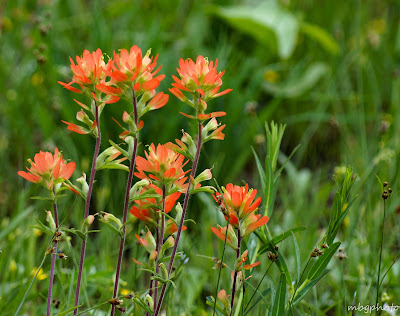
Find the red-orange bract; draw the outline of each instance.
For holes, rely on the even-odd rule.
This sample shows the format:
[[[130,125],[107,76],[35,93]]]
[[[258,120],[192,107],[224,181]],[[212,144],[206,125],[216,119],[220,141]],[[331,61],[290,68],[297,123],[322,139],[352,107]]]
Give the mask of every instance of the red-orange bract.
[[[184,172],[183,168],[188,161],[184,162],[184,156],[168,148],[164,145],[159,144],[156,149],[155,144],[151,144],[148,151],[145,154],[146,158],[138,156],[136,159],[136,165],[138,172],[133,173],[139,178],[142,179],[149,178],[156,181],[158,186],[171,184],[180,189],[184,189],[185,187],[184,183],[186,180],[185,174],[191,170]],[[148,172],[147,176],[145,172]]]
[[[87,50],[84,51],[82,56],[76,56],[76,65],[71,57],[70,59],[71,63],[70,67],[73,73],[73,79],[70,83],[57,82],[70,91],[78,93],[85,93],[91,96],[96,89],[96,85],[101,83],[105,83],[106,73],[105,75],[105,70],[109,65],[110,62],[106,65],[104,61],[103,53],[99,48],[97,50],[91,53]],[[117,102],[120,98],[112,96],[104,100],[104,103],[113,103]],[[75,83],[78,84],[82,90],[79,90],[71,85]]]
[[[180,58],[179,63],[179,68],[177,68],[180,78],[173,76],[175,82],[172,84],[174,88],[169,90],[180,99],[182,98],[182,93],[180,90],[186,91],[192,93],[199,93],[204,101],[221,96],[230,92],[233,89],[227,89],[219,93],[222,83],[222,78],[224,71],[218,73],[217,70],[218,59],[214,62],[210,62],[202,56],[197,56],[196,63],[191,59],[184,60]]]
[[[227,215],[225,217],[233,227],[240,229],[241,237],[244,237],[248,235],[258,228],[266,224],[269,220],[268,216],[262,216],[254,213],[261,202],[261,197],[256,198],[257,190],[249,189],[247,184],[244,186],[239,186],[229,183],[226,188],[222,187],[223,195],[217,192],[217,196],[213,198],[225,208],[230,215],[228,219]],[[226,231],[213,229],[213,232],[220,238],[226,234]]]
[[[43,152],[41,151],[35,155],[34,160],[29,159],[28,161],[32,166],[28,169],[27,167],[28,172],[23,171],[19,171],[18,174],[30,182],[43,184],[45,186],[50,190],[52,190],[55,184],[60,183],[70,178],[74,171],[76,167],[75,162],[71,162],[67,163],[62,157],[62,155],[56,147],[54,155],[49,152]]]
[[[131,91],[132,87],[136,92],[154,91],[165,77],[164,75],[155,76],[161,68],[161,66],[156,70],[153,69],[156,67],[158,55],[153,59],[150,55],[151,51],[149,50],[143,58],[142,53],[140,48],[135,45],[131,47],[129,52],[125,49],[120,50],[120,54],[114,53],[114,59],[106,70],[107,75],[111,78],[110,83],[122,88],[121,93],[127,86]],[[113,91],[103,85],[99,85],[97,88],[106,93],[112,94],[116,92]]]
[[[158,206],[162,201],[157,201],[155,197],[139,200],[135,200],[136,205],[132,206],[130,213],[136,217],[140,220],[148,224],[156,225],[157,219],[155,214],[158,209]],[[176,192],[171,194],[166,197],[164,213],[169,213],[172,209],[179,198],[181,194],[180,192]],[[152,184],[150,184],[141,190],[140,194],[144,194],[150,190],[154,190],[156,194],[158,194],[161,200],[162,196],[162,190],[158,187]]]

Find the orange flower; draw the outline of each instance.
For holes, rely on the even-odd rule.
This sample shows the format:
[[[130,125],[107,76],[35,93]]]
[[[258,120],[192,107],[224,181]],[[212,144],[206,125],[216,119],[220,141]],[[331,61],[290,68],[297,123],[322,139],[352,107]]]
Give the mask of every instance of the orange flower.
[[[74,171],[76,167],[75,161],[68,163],[62,158],[62,154],[61,154],[56,147],[54,155],[49,152],[43,152],[41,151],[35,155],[34,160],[29,159],[28,161],[31,165],[30,169],[27,168],[28,172],[23,171],[19,171],[18,174],[27,180],[34,183],[39,183],[45,186],[50,190],[53,190],[54,185],[62,182],[70,178]]]
[[[219,92],[222,85],[222,78],[224,71],[218,73],[217,70],[218,58],[215,62],[215,66],[213,61],[210,62],[202,56],[197,56],[196,63],[190,59],[185,60],[181,59],[179,61],[179,67],[177,70],[180,78],[172,76],[175,82],[171,84],[174,87],[168,90],[183,102],[195,108],[197,115],[197,119],[202,120],[208,119],[212,117],[216,117],[226,115],[226,112],[203,113],[207,107],[207,101],[228,93],[233,89],[227,89],[221,92]],[[191,101],[184,95],[183,91],[191,93],[196,101]],[[182,113],[180,113],[191,118],[195,117]]]
[[[58,83],[65,87],[67,89],[73,92],[80,93],[86,92],[86,93],[90,94],[94,91],[97,84],[104,82],[106,75],[104,71],[107,66],[104,61],[103,53],[99,48],[97,50],[91,53],[87,50],[84,51],[82,56],[76,56],[76,65],[71,57],[70,59],[71,63],[70,67],[73,73],[73,80],[67,84],[59,81]],[[82,90],[79,90],[71,85],[75,83],[78,84]]]
[[[222,85],[222,78],[224,71],[218,73],[217,70],[218,58],[215,62],[215,66],[213,61],[210,62],[202,56],[198,56],[195,64],[191,58],[186,60],[180,59],[179,62],[179,68],[177,68],[180,78],[173,76],[175,83],[171,84],[175,87],[169,90],[180,99],[182,99],[182,92],[178,90],[187,91],[194,94],[197,93],[201,96],[204,101],[221,96],[230,92],[233,89],[227,89],[221,92],[219,92]]]
[[[139,200],[135,200],[136,206],[132,206],[129,212],[140,220],[148,224],[156,226],[157,224],[156,212],[160,209],[162,202],[162,190],[158,187],[152,184],[151,184],[141,190],[140,194],[144,194],[150,190],[154,190],[159,195],[159,199],[151,198]],[[169,213],[175,205],[181,194],[179,191],[166,196],[165,205],[165,213]]]
[[[258,190],[248,189],[248,183],[243,187],[235,185],[229,183],[226,187],[221,189],[224,191],[223,198],[223,204],[227,207],[230,212],[230,223],[236,227],[241,219],[242,219],[251,213],[254,212],[261,202],[261,198],[259,197],[254,201]],[[213,198],[217,201],[217,197],[222,196],[218,192],[216,197]]]
[[[142,58],[142,52],[140,48],[133,44],[129,52],[126,49],[122,49],[119,54],[114,52],[114,59],[110,65],[110,67],[106,69],[107,75],[109,75],[111,79],[111,83],[117,85],[118,87],[122,87],[120,94],[122,94],[126,87],[130,88],[128,92],[128,98],[130,98],[132,88],[139,94],[148,91],[154,91],[165,77],[164,75],[155,76],[161,68],[161,67],[154,71],[157,63],[158,55],[154,58],[150,56],[151,50],[147,51],[146,55]],[[97,87],[105,93],[115,94],[115,90],[114,92],[108,89],[103,84]]]
[[[224,214],[229,214],[229,224],[238,229],[240,229],[241,237],[243,238],[267,223],[269,219],[268,216],[255,215],[254,213],[261,202],[261,197],[256,198],[257,190],[249,189],[247,184],[243,187],[229,183],[226,188],[222,188],[224,194],[216,193],[218,194],[214,198],[218,204],[226,210]],[[216,235],[222,240],[225,240],[226,230],[220,228],[217,233],[217,228],[211,228]],[[228,231],[228,239],[234,239],[233,236],[236,238],[233,228]],[[226,220],[228,220],[227,215],[225,215]],[[234,244],[235,248],[236,244]]]
[[[136,165],[138,172],[133,173],[139,178],[142,179],[149,178],[157,181],[159,186],[170,184],[180,189],[184,189],[184,183],[186,179],[185,174],[191,170],[184,172],[183,168],[188,161],[184,162],[185,157],[181,154],[177,153],[163,145],[159,144],[156,149],[153,143],[151,145],[148,152],[145,151],[146,159],[140,156],[136,158]],[[145,174],[146,171],[148,175]]]

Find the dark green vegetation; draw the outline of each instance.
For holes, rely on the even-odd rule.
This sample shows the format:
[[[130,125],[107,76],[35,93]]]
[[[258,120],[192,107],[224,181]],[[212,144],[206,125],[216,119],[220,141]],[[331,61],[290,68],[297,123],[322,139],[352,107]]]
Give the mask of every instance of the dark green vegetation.
[[[34,268],[40,266],[50,236],[40,235],[28,225],[35,225],[35,218],[45,221],[44,209],[51,209],[47,203],[30,200],[40,189],[17,176],[17,171],[25,168],[27,159],[40,150],[53,150],[55,145],[78,165],[74,180],[89,169],[94,145],[93,139],[68,132],[61,120],[73,121],[79,106],[72,101],[77,96],[59,86],[56,81],[70,81],[69,56],[81,55],[84,49],[92,51],[98,48],[111,55],[113,50],[138,45],[144,51],[151,48],[167,77],[158,90],[167,92],[180,58],[195,58],[200,54],[219,60],[218,69],[225,70],[223,87],[234,91],[208,105],[228,114],[219,121],[227,124],[225,140],[208,143],[200,160],[201,170],[214,164],[213,174],[220,184],[247,181],[261,192],[261,184],[251,146],[261,158],[266,154],[264,121],[287,123],[279,160],[283,161],[297,145],[301,146],[281,175],[275,206],[268,225],[273,237],[296,226],[306,226],[307,230],[296,232],[302,267],[297,267],[293,238],[288,238],[280,244],[279,250],[285,257],[293,280],[304,267],[309,255],[325,233],[336,189],[332,176],[344,177],[344,166],[350,165],[358,176],[351,193],[356,199],[337,236],[348,258],[341,261],[335,256],[329,266],[332,270],[305,296],[296,313],[341,315],[356,293],[355,304],[375,304],[375,299],[383,202],[376,174],[394,190],[387,202],[382,274],[389,268],[400,249],[399,173],[400,97],[400,6],[397,1],[279,1],[255,10],[253,2],[227,1],[49,1],[1,1],[0,80],[0,268],[0,314],[13,315],[31,279]],[[214,295],[218,270],[212,270],[214,262],[202,256],[221,256],[222,245],[209,229],[221,222],[213,199],[206,194],[193,197],[188,215],[198,224],[190,224],[183,237],[182,246],[189,258],[177,284],[181,291],[171,293],[167,301],[170,314],[204,315],[212,310],[204,303],[207,296]],[[107,302],[112,295],[113,277],[119,241],[107,228],[96,224],[102,231],[89,239],[82,299],[88,307]],[[164,143],[181,137],[181,128],[194,129],[179,113],[184,107],[172,95],[168,104],[151,115],[144,128],[142,142]],[[121,216],[126,175],[122,170],[98,172],[93,201],[95,210],[110,212]],[[75,274],[80,242],[75,235],[61,246],[69,259],[58,264],[54,294],[64,308],[72,305],[74,285],[70,278]],[[135,242],[134,234],[139,228],[136,223],[128,227],[127,250],[122,275],[122,288],[134,292],[146,289],[147,281],[131,260],[145,255]],[[28,316],[44,314],[49,277],[35,282],[22,309]],[[71,194],[60,201],[59,210],[66,226],[79,228],[84,205]],[[111,118],[119,119],[128,105],[120,103],[107,107],[103,116],[104,139],[117,140],[120,130]],[[381,290],[386,293],[387,304],[400,305],[399,266],[398,261],[385,278]],[[259,290],[266,296],[252,312],[256,315],[272,302],[269,287],[278,288],[280,272],[273,265]],[[249,283],[255,287],[269,265],[265,252]],[[229,289],[229,271],[222,270],[222,288]],[[225,262],[230,266],[235,254],[228,248]],[[100,315],[110,307],[106,303],[92,314]],[[43,273],[48,273],[50,262],[49,258],[43,264]],[[255,236],[246,245],[254,248]],[[249,287],[247,299],[254,290]]]

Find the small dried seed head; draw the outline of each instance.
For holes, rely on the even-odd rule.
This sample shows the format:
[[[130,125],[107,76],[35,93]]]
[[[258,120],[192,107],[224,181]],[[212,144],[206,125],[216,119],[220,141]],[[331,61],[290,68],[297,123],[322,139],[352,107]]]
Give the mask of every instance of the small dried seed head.
[[[60,231],[56,231],[54,235],[56,237],[60,237],[62,234],[62,232]]]
[[[277,260],[279,256],[279,255],[274,253],[270,251],[269,253],[268,251],[268,259],[273,262]]]
[[[392,188],[389,188],[388,191],[390,195],[392,192]]]
[[[328,245],[325,243],[321,245],[321,248],[325,249],[328,248]]]
[[[58,257],[62,259],[67,259],[68,256],[61,252],[59,254],[58,252]]]
[[[127,299],[131,299],[135,296],[133,294],[129,294],[124,297]]]
[[[51,248],[47,248],[46,251],[46,255],[51,254],[53,253],[53,249]]]
[[[387,191],[386,190],[382,193],[382,197],[385,201],[389,196],[389,195]]]
[[[114,299],[111,299],[108,301],[110,304],[115,306],[120,305],[123,303],[123,300],[120,300],[116,298],[112,298]]]
[[[58,309],[61,303],[60,300],[56,299],[53,299],[52,302],[55,308]]]
[[[56,243],[60,241],[60,238],[58,237],[54,237],[52,241],[54,243]]]
[[[342,253],[339,253],[338,257],[341,262],[342,260],[347,258],[346,254]]]
[[[310,255],[311,257],[315,257],[323,255],[322,254],[322,252],[317,246]]]
[[[121,313],[125,313],[127,310],[125,307],[119,306],[117,308]]]
[[[277,252],[279,248],[278,246],[277,246],[274,247]]]
[[[388,182],[386,181],[384,182],[383,183],[383,187],[386,187],[388,184]]]

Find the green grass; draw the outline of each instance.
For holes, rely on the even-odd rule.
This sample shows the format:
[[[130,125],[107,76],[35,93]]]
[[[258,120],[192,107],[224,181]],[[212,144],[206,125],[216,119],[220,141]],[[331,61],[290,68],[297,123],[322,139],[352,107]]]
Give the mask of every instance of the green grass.
[[[324,234],[336,189],[332,175],[341,173],[335,167],[351,165],[358,178],[351,193],[356,199],[337,236],[348,259],[341,261],[334,257],[329,274],[323,278],[298,306],[298,314],[322,315],[326,313],[344,315],[344,301],[350,304],[356,291],[356,304],[374,304],[383,203],[377,175],[394,190],[387,204],[382,272],[386,271],[400,250],[399,184],[400,86],[400,37],[397,13],[400,8],[396,1],[281,1],[280,6],[300,21],[320,27],[339,48],[336,54],[334,48],[301,30],[297,33],[294,50],[287,59],[280,57],[275,46],[252,35],[215,13],[215,5],[223,7],[244,2],[236,1],[91,1],[5,1],[1,20],[0,99],[0,231],[0,314],[13,315],[31,280],[34,267],[38,268],[51,237],[37,234],[30,226],[35,224],[35,218],[45,221],[44,209],[52,208],[45,202],[29,200],[42,191],[16,175],[26,167],[26,160],[40,150],[51,150],[56,146],[79,165],[74,177],[89,170],[94,144],[93,139],[68,132],[61,120],[73,121],[79,108],[72,100],[77,96],[62,88],[56,81],[70,81],[69,56],[81,55],[84,49],[93,51],[99,47],[110,56],[114,50],[136,44],[145,51],[149,48],[159,56],[158,63],[163,65],[161,72],[167,75],[159,90],[167,93],[180,58],[195,58],[198,54],[219,59],[218,69],[225,69],[223,88],[232,88],[233,92],[208,105],[228,113],[221,121],[226,125],[225,140],[207,143],[201,157],[199,170],[214,165],[213,173],[220,185],[243,180],[262,191],[251,145],[263,160],[266,153],[264,122],[273,120],[287,125],[281,148],[280,164],[297,145],[301,146],[281,176],[275,206],[268,225],[273,236],[296,226],[306,226],[307,230],[296,234],[303,269],[310,253]],[[212,311],[205,303],[206,297],[215,293],[218,270],[211,269],[215,262],[197,255],[220,257],[223,245],[211,234],[210,227],[223,223],[211,196],[201,194],[191,198],[189,216],[195,220],[184,234],[181,247],[189,258],[177,283],[179,291],[171,291],[167,301],[168,314],[206,315]],[[113,278],[119,241],[107,228],[97,223],[94,227],[103,230],[90,236],[82,297],[86,308],[105,302],[112,297]],[[150,115],[143,130],[142,142],[164,143],[181,137],[180,129],[195,130],[178,112],[185,108],[171,95],[168,105]],[[65,309],[72,305],[81,242],[73,234],[70,239],[59,246],[69,257],[64,261],[58,260],[54,295]],[[121,171],[103,171],[98,174],[92,209],[121,215],[126,174]],[[130,257],[145,260],[145,253],[136,245],[134,233],[142,229],[135,223],[127,227],[127,241],[121,288],[137,292],[145,291],[148,276],[136,268]],[[34,283],[21,310],[21,315],[41,315],[45,312],[48,277]],[[61,217],[67,227],[79,227],[83,210],[82,202],[70,195],[59,203]],[[104,130],[103,150],[107,139],[116,140],[120,131],[111,118],[119,119],[128,105],[121,102],[106,108],[102,123]],[[399,266],[397,261],[383,282],[381,290],[389,295],[388,304],[400,305]],[[293,240],[289,238],[279,245],[293,278],[297,273]],[[261,265],[255,269],[249,283],[256,288],[269,264],[264,253]],[[259,291],[278,286],[280,272],[274,265]],[[259,316],[271,302],[271,293],[251,312]],[[230,274],[223,269],[220,288],[230,289]],[[232,268],[234,253],[227,250],[225,262]],[[97,308],[93,315],[101,315],[110,309],[107,304]],[[251,250],[257,240],[255,236],[245,242]],[[47,257],[42,272],[48,274],[50,261]],[[143,145],[139,149],[140,156],[144,149]]]

